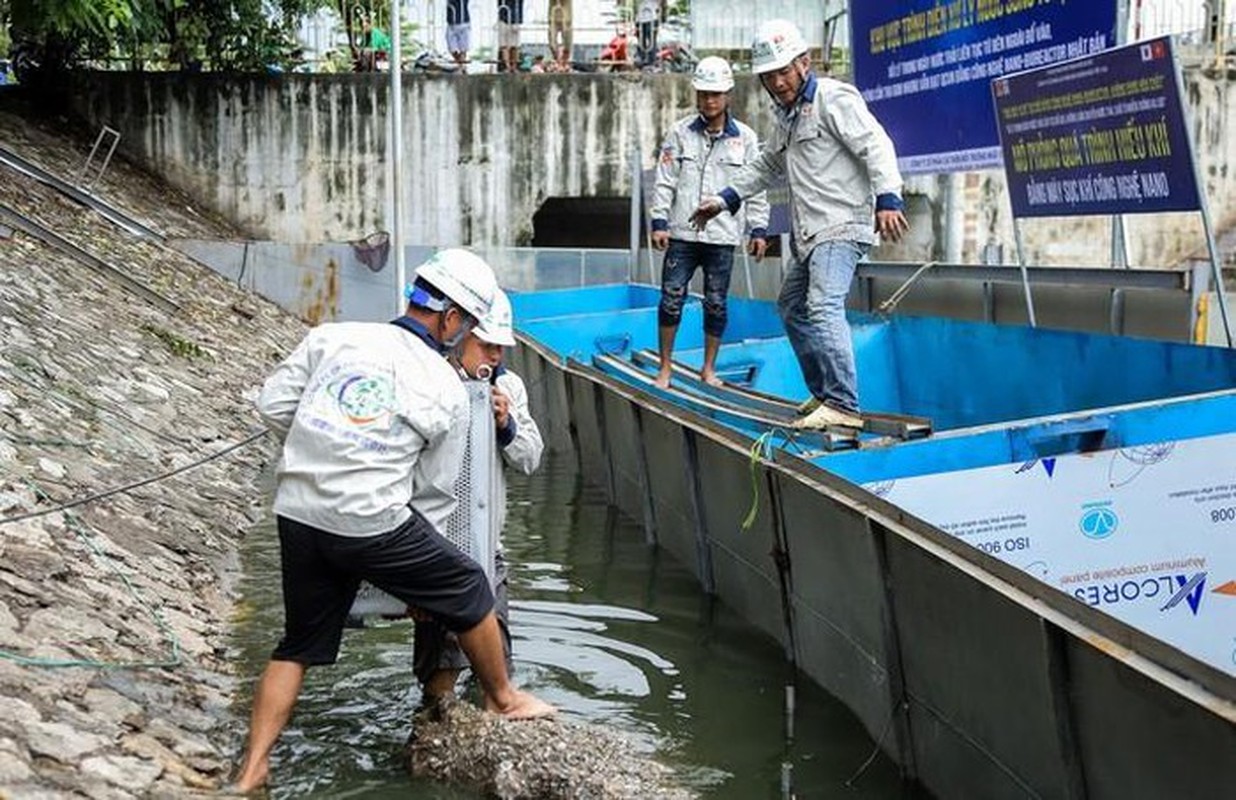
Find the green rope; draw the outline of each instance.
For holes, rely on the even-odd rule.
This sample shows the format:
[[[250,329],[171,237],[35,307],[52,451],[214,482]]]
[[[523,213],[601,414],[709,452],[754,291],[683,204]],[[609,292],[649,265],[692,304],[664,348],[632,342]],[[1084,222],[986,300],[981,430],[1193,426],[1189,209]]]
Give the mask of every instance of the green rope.
[[[93,535],[75,514],[64,510],[64,517],[69,527],[87,546],[98,560],[122,581],[129,593],[153,620],[158,629],[170,646],[170,657],[160,660],[121,662],[108,662],[86,659],[52,659],[26,656],[8,651],[0,650],[0,658],[27,666],[50,668],[60,668],[131,669],[176,667],[182,665],[181,643],[159,609],[146,602],[141,593],[129,578],[101,548]],[[51,499],[43,489],[32,481],[23,477],[23,482],[45,501]]]
[[[138,605],[147,613],[170,648],[169,657],[159,660],[111,662],[88,659],[57,659],[33,657],[0,649],[0,659],[27,666],[49,668],[88,668],[110,670],[178,667],[184,663],[181,642],[164,617],[160,609],[146,601],[142,594],[112,558],[103,551],[93,534],[80,519],[68,509],[163,480],[225,455],[262,437],[267,432],[263,430],[241,441],[183,467],[122,487],[46,509],[0,519],[0,525],[53,513],[63,513],[67,525],[90,550],[97,561],[118,578]],[[188,443],[143,425],[131,416],[115,410],[89,396],[76,396],[54,387],[45,387],[18,373],[37,374],[51,381],[51,375],[38,359],[27,355],[19,354],[11,361],[16,370],[1,369],[32,388],[53,392],[81,411],[98,410],[120,417],[130,424],[168,442],[184,446]],[[17,444],[90,448],[90,444],[61,439],[36,439],[19,434],[5,437]],[[16,473],[3,470],[23,481],[42,501],[53,501],[52,497],[34,482]],[[130,437],[149,456],[152,450]],[[110,422],[111,427],[126,433],[120,426]],[[89,410],[83,406],[83,400],[89,405]]]
[[[0,432],[0,437],[16,444],[31,446],[72,447],[87,449],[92,447],[92,443],[56,438],[45,439],[32,437],[21,434],[12,434]]]
[[[759,474],[758,469],[761,458],[767,459],[771,457],[772,445],[771,440],[775,429],[770,429],[759,436],[754,442],[749,453],[749,460],[752,482],[752,502],[749,510],[741,525],[741,530],[745,532],[753,525],[759,509]]]

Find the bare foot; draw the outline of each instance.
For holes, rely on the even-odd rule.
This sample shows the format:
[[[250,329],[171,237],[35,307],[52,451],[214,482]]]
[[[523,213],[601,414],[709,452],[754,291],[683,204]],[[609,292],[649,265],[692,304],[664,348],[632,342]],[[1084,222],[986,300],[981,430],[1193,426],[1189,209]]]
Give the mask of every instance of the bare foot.
[[[509,720],[524,720],[548,717],[557,713],[557,708],[541,700],[530,693],[519,690],[512,690],[510,701],[503,707],[499,707],[487,698],[485,704],[487,710],[497,713]]]
[[[663,370],[658,372],[654,382],[657,388],[668,389],[670,385],[672,372],[669,370]]]
[[[713,371],[706,371],[701,374],[701,377],[704,383],[710,386],[719,387],[724,385],[724,383]]]
[[[251,766],[247,763],[242,766],[240,774],[235,782],[229,789],[232,793],[246,795],[264,790],[269,776],[269,762],[256,762]]]

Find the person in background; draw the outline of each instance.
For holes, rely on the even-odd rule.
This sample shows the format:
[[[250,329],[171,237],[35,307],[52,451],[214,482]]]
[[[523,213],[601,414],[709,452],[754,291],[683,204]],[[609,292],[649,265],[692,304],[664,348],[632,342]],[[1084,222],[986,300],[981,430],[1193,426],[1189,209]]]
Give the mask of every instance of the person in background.
[[[703,270],[705,348],[701,378],[712,386],[721,384],[714,368],[727,319],[727,302],[735,248],[747,233],[749,251],[758,261],[765,253],[769,208],[764,192],[755,194],[747,201],[745,215],[728,214],[713,220],[698,230],[690,222],[699,198],[720,192],[743,166],[757,159],[760,149],[755,131],[729,114],[730,96],[734,83],[731,67],[725,59],[713,56],[701,59],[693,75],[697,111],[676,122],[662,146],[658,160],[651,212],[651,246],[666,253],[663,261],[661,295],[658,313],[659,370],[655,384],[665,389],[671,383],[672,353],[690,281],[697,268]]]
[[[360,47],[357,66],[359,71],[377,71],[382,63],[386,61],[390,52],[391,41],[389,37],[381,28],[374,26],[370,17],[367,15],[362,18],[362,33],[360,39]]]
[[[631,68],[629,46],[630,35],[628,26],[624,23],[617,23],[615,30],[615,35],[602,49],[599,56],[599,68],[603,71],[624,71]]]
[[[752,45],[752,68],[775,103],[777,125],[760,157],[733,176],[728,187],[703,198],[691,219],[700,226],[725,209],[736,210],[743,198],[767,189],[784,175],[790,185],[793,257],[776,304],[810,395],[799,408],[800,416],[792,424],[796,428],[821,429],[833,426],[860,429],[865,425],[859,409],[857,378],[851,332],[845,313],[845,302],[857,264],[881,237],[897,242],[908,229],[901,196],[902,184],[893,143],[854,86],[827,77],[819,78],[812,69],[808,45],[795,25],[787,20],[772,20],[761,25]]]
[[[572,0],[550,0],[548,14],[548,42],[549,50],[560,67],[549,70],[556,72],[569,72],[573,48]]]
[[[564,47],[557,54],[555,59],[547,63],[544,70],[549,73],[556,73],[560,74],[573,72],[574,68]]]
[[[520,62],[520,27],[523,23],[524,15],[524,7],[523,0],[498,0],[498,71],[517,72]]]
[[[466,336],[451,358],[465,379],[490,381],[492,385],[493,415],[497,447],[489,454],[472,454],[474,465],[488,464],[494,495],[494,524],[499,536],[505,522],[507,505],[505,471],[511,469],[529,476],[539,467],[544,447],[539,429],[529,410],[527,390],[522,379],[503,365],[504,348],[514,345],[511,303],[504,293],[496,294],[491,313]],[[414,669],[429,703],[453,695],[458,678],[467,661],[454,635],[438,622],[420,620],[416,625],[414,645]],[[499,539],[495,560],[494,588],[495,613],[502,632],[509,674],[511,650],[506,563]]]
[[[637,25],[637,66],[642,67],[651,66],[655,60],[657,49],[657,37],[658,27],[663,15],[662,0],[639,0],[635,17]]]
[[[447,48],[455,62],[461,69],[465,67],[470,47],[470,23],[469,0],[447,0],[446,16],[447,20],[446,38]]]
[[[468,398],[456,372],[442,355],[489,313],[498,289],[492,270],[481,258],[465,250],[443,250],[419,267],[406,313],[391,323],[332,323],[315,326],[264,383],[256,404],[260,415],[282,442],[273,506],[279,533],[286,628],[255,689],[249,734],[235,789],[247,793],[268,783],[270,753],[293,712],[308,666],[329,665],[337,659],[343,628],[362,579],[431,616],[454,632],[480,680],[486,709],[516,720],[553,714],[553,707],[510,684],[500,629],[494,610],[494,597],[484,570],[441,537],[433,523],[447,518],[456,506],[454,491],[467,439]]]

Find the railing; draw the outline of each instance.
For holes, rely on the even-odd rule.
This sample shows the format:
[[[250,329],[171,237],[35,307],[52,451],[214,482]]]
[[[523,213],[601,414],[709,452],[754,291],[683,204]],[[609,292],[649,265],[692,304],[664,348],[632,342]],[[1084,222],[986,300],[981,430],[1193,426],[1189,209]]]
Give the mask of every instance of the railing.
[[[627,281],[630,271],[630,250],[621,249],[555,248],[512,247],[476,249],[494,268],[502,285],[516,291],[525,291],[570,288]]]

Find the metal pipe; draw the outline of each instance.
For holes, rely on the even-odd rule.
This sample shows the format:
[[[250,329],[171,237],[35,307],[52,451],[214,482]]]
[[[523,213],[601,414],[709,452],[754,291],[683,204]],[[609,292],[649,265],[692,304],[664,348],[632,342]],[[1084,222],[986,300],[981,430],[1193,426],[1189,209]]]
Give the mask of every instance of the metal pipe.
[[[396,300],[395,314],[402,314],[405,307],[403,292],[407,280],[402,227],[402,175],[403,146],[402,81],[400,13],[401,0],[395,0],[391,5],[390,99],[391,133],[391,170],[392,204],[391,241],[395,257]]]
[[[793,683],[785,685],[785,733],[787,744],[793,743],[795,736],[796,694],[796,687]]]
[[[1128,245],[1127,230],[1122,215],[1116,214],[1111,217],[1111,234],[1110,265],[1114,268],[1129,268]]]
[[[1195,183],[1199,197],[1199,211],[1201,215],[1211,264],[1211,277],[1214,282],[1227,345],[1230,348],[1234,346],[1225,287],[1219,253],[1205,191],[1205,187],[1195,154],[1190,147],[1190,158],[1192,165]],[[1186,98],[1175,48],[1171,49],[1178,97]]]
[[[1014,218],[1013,223],[1014,235],[1018,259],[1018,263],[1021,274],[1029,322],[1031,327],[1037,327],[1036,317],[1025,260],[1020,220]]]
[[[641,175],[639,150],[638,143],[632,146],[630,155],[631,163],[631,178],[632,184],[630,210],[630,248],[631,252],[628,269],[627,283],[632,283],[637,271],[640,242],[641,190],[642,175]]]

